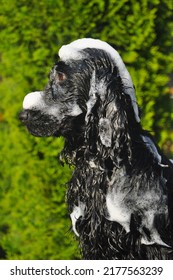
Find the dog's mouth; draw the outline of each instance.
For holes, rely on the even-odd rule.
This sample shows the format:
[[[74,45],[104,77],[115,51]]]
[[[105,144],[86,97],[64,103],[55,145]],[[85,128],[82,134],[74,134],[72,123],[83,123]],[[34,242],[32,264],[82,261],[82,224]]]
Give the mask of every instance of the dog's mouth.
[[[19,119],[27,128],[30,134],[31,134],[34,136],[41,137],[46,136],[56,136],[56,137],[60,136],[60,126],[57,119],[54,117],[42,114],[41,112],[32,110],[22,110],[19,115]]]

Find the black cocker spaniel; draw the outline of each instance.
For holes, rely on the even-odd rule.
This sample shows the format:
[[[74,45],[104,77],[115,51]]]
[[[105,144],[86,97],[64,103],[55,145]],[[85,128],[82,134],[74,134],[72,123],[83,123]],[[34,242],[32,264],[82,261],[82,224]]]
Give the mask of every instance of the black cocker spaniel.
[[[141,128],[139,111],[131,78],[119,54],[108,44],[99,40],[91,39],[79,39],[68,45],[62,46],[59,52],[60,60],[52,68],[49,81],[44,91],[30,93],[24,98],[23,109],[20,115],[20,119],[27,127],[30,133],[36,136],[65,136],[65,145],[62,155],[69,163],[74,165],[75,169],[67,192],[67,199],[69,211],[71,217],[73,230],[78,237],[82,253],[84,259],[173,259],[173,165],[170,160],[165,157],[155,143],[151,135]]]

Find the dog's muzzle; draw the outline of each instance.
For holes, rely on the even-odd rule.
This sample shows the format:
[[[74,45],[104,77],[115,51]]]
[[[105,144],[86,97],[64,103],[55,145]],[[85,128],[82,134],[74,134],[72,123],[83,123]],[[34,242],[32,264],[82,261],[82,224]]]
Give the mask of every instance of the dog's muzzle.
[[[38,113],[42,106],[43,107],[44,107],[44,103],[42,97],[42,92],[40,91],[36,91],[38,92],[32,92],[26,95],[23,102],[23,109],[20,113],[19,116],[19,120],[23,123],[25,124],[31,120],[29,119],[35,120],[37,119],[39,114]]]

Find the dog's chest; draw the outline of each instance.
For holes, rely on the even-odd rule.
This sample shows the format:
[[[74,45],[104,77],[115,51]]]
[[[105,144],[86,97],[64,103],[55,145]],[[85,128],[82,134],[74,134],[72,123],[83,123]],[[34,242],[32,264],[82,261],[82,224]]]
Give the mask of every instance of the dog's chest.
[[[77,232],[76,225],[77,221],[85,219],[86,216],[89,217],[88,213],[88,209],[90,209],[90,214],[96,210],[99,216],[103,215],[106,220],[119,223],[124,228],[127,233],[131,231],[131,220],[133,215],[137,215],[140,216],[140,222],[135,225],[137,230],[141,233],[141,243],[148,245],[156,243],[157,244],[167,246],[162,240],[155,226],[154,220],[157,215],[163,215],[166,219],[168,214],[167,203],[167,198],[164,194],[160,186],[160,182],[151,181],[146,178],[144,174],[140,174],[135,180],[129,177],[123,169],[114,170],[110,181],[107,181],[107,190],[105,194],[104,204],[98,202],[99,196],[95,197],[91,195],[89,200],[85,201],[85,197],[86,196],[82,196],[84,199],[80,199],[76,205],[74,205],[71,215],[73,229],[77,236],[81,232]],[[91,192],[94,186],[90,186]]]

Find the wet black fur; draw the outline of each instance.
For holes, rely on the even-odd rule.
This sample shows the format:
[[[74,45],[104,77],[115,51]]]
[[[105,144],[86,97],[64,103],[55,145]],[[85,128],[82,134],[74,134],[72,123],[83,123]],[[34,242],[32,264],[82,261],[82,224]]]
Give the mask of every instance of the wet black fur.
[[[85,49],[86,59],[80,61],[60,62],[55,66],[62,71],[66,71],[68,81],[65,86],[67,91],[66,100],[76,100],[83,113],[76,117],[66,117],[54,136],[64,135],[65,139],[65,145],[62,155],[67,161],[75,167],[73,175],[69,183],[67,194],[67,201],[70,214],[73,210],[74,206],[79,204],[79,201],[85,203],[85,213],[84,217],[80,217],[76,224],[76,228],[79,234],[79,242],[82,255],[84,259],[173,259],[173,166],[169,160],[162,154],[158,147],[157,148],[162,157],[161,166],[154,155],[147,147],[143,141],[141,135],[152,138],[150,134],[142,129],[141,124],[136,121],[130,97],[124,93],[124,87],[123,82],[116,67],[109,56],[104,51],[92,49]],[[130,232],[127,233],[121,225],[116,222],[107,220],[106,197],[108,186],[108,182],[115,173],[117,177],[116,180],[120,180],[119,174],[122,168],[126,169],[127,179],[123,187],[124,191],[133,193],[134,189],[139,195],[143,195],[145,189],[152,189],[162,194],[166,194],[169,213],[168,218],[161,214],[155,215],[154,222],[156,227],[162,239],[169,247],[154,244],[150,245],[141,244],[141,234],[139,230],[141,223],[143,213],[137,208],[131,216],[130,225]],[[111,147],[106,147],[102,142],[100,138],[99,125],[99,120],[104,117],[109,118],[113,128],[112,142]],[[99,90],[95,92],[96,96],[96,101],[87,117],[87,103],[90,98],[91,83],[93,72],[95,73],[95,82],[98,89],[104,90],[105,98],[101,98]],[[50,95],[53,81],[50,81],[44,92]],[[142,230],[150,241],[150,232],[145,226]],[[117,111],[109,110],[112,103],[116,105]],[[94,162],[95,166],[93,169],[90,165],[90,161]],[[51,95],[56,99],[56,91]]]
[[[76,154],[73,160],[76,167],[68,188],[67,199],[70,214],[73,210],[73,206],[78,204],[79,200],[86,204],[85,217],[81,217],[77,223],[77,228],[82,254],[84,259],[173,259],[173,229],[172,225],[173,209],[172,203],[173,195],[173,169],[169,160],[162,156],[162,163],[170,166],[166,168],[159,166],[152,154],[147,149],[141,139],[140,135],[146,135],[150,137],[149,133],[143,130],[140,124],[136,122],[134,114],[129,96],[123,94],[123,87],[121,79],[116,69],[102,53],[103,62],[98,59],[95,65],[96,59],[90,60],[86,62],[89,66],[87,70],[96,69],[96,75],[98,84],[103,78],[107,84],[107,93],[104,102],[101,102],[98,91],[97,101],[91,112],[87,126],[82,123],[81,130],[81,135],[75,134],[73,128],[70,134],[74,134],[74,140],[67,136],[65,150],[67,156],[75,150]],[[138,229],[140,222],[141,213],[135,212],[131,218],[131,230],[128,234],[118,223],[109,221],[105,217],[106,215],[105,200],[108,184],[107,180],[111,177],[113,168],[121,169],[124,165],[129,175],[128,189],[135,188],[136,181],[140,180],[141,184],[140,188],[146,188],[150,187],[163,188],[165,192],[169,193],[168,198],[170,217],[170,221],[165,221],[165,217],[156,216],[154,221],[158,226],[159,233],[164,241],[172,247],[168,248],[157,245],[141,245],[140,241],[141,237]],[[118,119],[119,127],[114,132],[114,140],[118,139],[118,147],[115,142],[110,149],[103,146],[99,138],[98,125],[99,119],[105,116],[107,107],[111,102],[115,102],[119,109],[116,114],[112,113],[111,120],[112,123]],[[88,165],[90,160],[94,161],[97,168],[93,169]],[[162,176],[168,180],[166,186],[162,182]],[[88,93],[88,86],[81,89]],[[82,142],[77,144],[77,139]],[[155,186],[150,186],[150,184],[155,184]],[[87,72],[89,79],[91,77]],[[97,57],[94,52],[93,56]],[[102,69],[99,68],[102,64]]]

